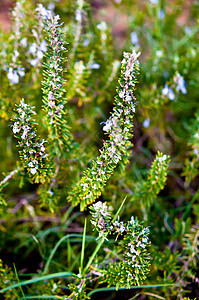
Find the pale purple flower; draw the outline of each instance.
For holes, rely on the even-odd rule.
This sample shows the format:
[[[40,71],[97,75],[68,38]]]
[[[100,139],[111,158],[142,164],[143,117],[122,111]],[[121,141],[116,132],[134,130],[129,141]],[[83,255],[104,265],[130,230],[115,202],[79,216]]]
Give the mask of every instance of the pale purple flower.
[[[174,100],[175,98],[175,96],[173,91],[170,87],[168,94],[168,98],[171,100]]]
[[[177,91],[180,91],[184,94],[188,93],[187,92],[185,85],[185,81],[182,76],[178,73],[176,77],[175,78],[175,79],[177,83],[177,88],[176,86]]]
[[[7,76],[10,81],[14,84],[20,83],[19,82],[19,75],[18,75],[16,70],[14,70],[10,67],[8,71],[8,72]]]
[[[88,67],[91,69],[99,69],[100,67],[101,66],[97,63],[93,63],[95,64],[92,64]]]
[[[85,48],[86,47],[89,45],[89,39],[86,38],[86,40],[85,38],[83,44]]]
[[[146,118],[143,123],[143,127],[148,128],[150,125],[150,119],[148,118]]]
[[[189,26],[185,26],[185,31],[187,35],[191,35],[192,34],[192,30]]]
[[[166,96],[169,96],[167,97],[171,100],[174,100],[175,98],[175,96],[171,88],[170,89],[166,83],[164,87],[162,90],[162,94]]]
[[[158,15],[159,19],[162,19],[160,20],[164,19],[165,15],[165,13],[163,9],[160,9],[158,12]]]
[[[154,4],[158,4],[159,0],[149,0],[150,2],[150,3]]]
[[[131,43],[135,45],[139,44],[138,43],[138,37],[136,32],[131,32]]]
[[[122,234],[126,229],[124,225],[122,223],[119,229],[119,230]]]
[[[49,2],[48,9],[51,11],[53,11],[55,7],[55,5],[52,1],[50,4]]]

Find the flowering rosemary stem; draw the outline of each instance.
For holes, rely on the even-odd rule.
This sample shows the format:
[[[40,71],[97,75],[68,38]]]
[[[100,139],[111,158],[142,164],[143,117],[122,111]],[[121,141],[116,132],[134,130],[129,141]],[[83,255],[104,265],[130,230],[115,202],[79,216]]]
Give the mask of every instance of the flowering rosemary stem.
[[[80,210],[85,210],[86,206],[92,203],[100,196],[104,186],[105,186],[107,181],[113,173],[119,162],[126,165],[131,154],[132,143],[131,143],[133,123],[133,114],[135,111],[135,97],[133,93],[134,91],[136,81],[136,76],[139,72],[139,68],[137,59],[141,53],[132,52],[134,53],[128,53],[124,52],[124,57],[122,61],[121,74],[119,81],[119,86],[117,90],[117,95],[115,98],[114,107],[111,115],[104,125],[103,129],[109,138],[104,142],[103,147],[100,151],[100,155],[92,163],[92,167],[87,169],[84,173],[81,179],[69,196],[69,201],[71,201],[74,206],[80,204]]]

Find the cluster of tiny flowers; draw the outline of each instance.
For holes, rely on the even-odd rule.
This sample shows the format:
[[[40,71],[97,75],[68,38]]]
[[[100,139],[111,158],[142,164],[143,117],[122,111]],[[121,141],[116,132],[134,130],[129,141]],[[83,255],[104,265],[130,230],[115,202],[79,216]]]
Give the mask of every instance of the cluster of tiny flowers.
[[[90,207],[92,217],[91,222],[99,233],[99,237],[103,237],[107,240],[108,240],[107,236],[111,233],[117,235],[116,239],[120,234],[124,234],[127,228],[126,227],[123,221],[119,221],[117,220],[112,223],[111,220],[110,222],[111,217],[110,213],[112,209],[112,207],[108,207],[106,203],[107,202],[103,203],[100,201],[98,201]]]
[[[25,103],[23,99],[22,99],[16,110],[17,114],[13,118],[14,123],[12,126],[12,130],[15,136],[20,139],[19,146],[23,149],[19,151],[21,160],[22,160],[24,167],[28,170],[29,174],[34,175],[33,178],[35,182],[43,181],[43,179],[46,175],[46,169],[48,168],[47,157],[48,156],[45,152],[45,148],[44,144],[46,143],[45,139],[40,142],[39,143],[34,127],[35,122],[33,118],[32,120],[32,115],[36,114],[32,107]]]
[[[40,45],[36,44],[37,43],[32,43],[29,48],[29,53],[34,57],[30,60],[30,64],[33,66],[36,66],[43,57],[45,52],[47,51],[47,44],[45,40],[43,40]]]
[[[37,30],[34,29],[32,30],[33,34],[34,38],[35,36],[36,41],[31,44],[28,50],[28,54],[29,53],[31,57],[30,59],[30,63],[32,66],[36,66],[42,59],[44,55],[47,50],[47,44],[45,40],[43,40],[43,38],[42,31],[44,26],[43,21],[47,19],[50,19],[53,14],[53,11],[49,9],[46,9],[40,2],[35,10],[37,14],[38,23],[38,27]],[[49,7],[53,8],[52,6]]]
[[[20,77],[24,77],[25,73],[25,69],[21,67],[17,66],[16,67],[14,70],[12,67],[10,67],[8,68],[8,72],[7,76],[11,83],[14,84],[18,84],[19,82]],[[15,51],[16,53],[16,50]]]
[[[14,20],[14,33],[12,39],[13,37],[14,45],[14,52],[12,56],[12,60],[9,66],[10,67],[5,68],[5,69],[8,73],[7,72],[7,77],[13,85],[14,84],[18,84],[20,79],[20,77],[24,77],[25,73],[25,69],[24,68],[20,66],[19,58],[19,54],[20,50],[19,50],[21,34],[21,29],[23,26],[24,11],[23,8],[23,0],[17,2],[15,7],[12,13]]]
[[[164,88],[162,90],[162,95],[166,96],[167,97],[171,100],[173,100],[175,99],[175,95],[172,88],[175,88],[176,92],[177,92],[181,91],[184,95],[185,94],[187,93],[185,80],[183,78],[178,72],[174,77],[173,82],[174,80],[174,83],[171,88],[170,86],[169,88],[168,84],[165,84]]]
[[[43,19],[50,19],[51,17],[51,10],[47,10],[41,3],[39,3],[37,8],[35,9],[36,13],[37,11],[39,15],[40,14]]]
[[[122,287],[129,287],[133,285],[139,285],[146,277],[149,271],[150,260],[148,250],[149,245],[150,247],[150,242],[148,237],[149,233],[149,228],[143,226],[139,224],[138,220],[131,216],[131,219],[125,226],[123,242],[124,247],[123,254],[123,258],[122,262],[117,263],[117,262],[110,264],[107,274],[107,279],[109,286],[114,285]]]
[[[65,146],[67,147],[66,152],[68,151],[68,143],[70,143],[71,137],[68,131],[68,127],[65,120],[64,115],[66,113],[64,110],[64,105],[66,101],[65,97],[63,95],[65,91],[63,88],[63,85],[65,81],[63,78],[63,64],[65,60],[63,56],[65,51],[63,36],[60,30],[60,26],[63,25],[58,23],[60,18],[59,15],[53,16],[51,13],[49,18],[47,13],[47,17],[44,21],[44,28],[47,33],[47,40],[48,50],[46,54],[47,61],[44,65],[44,80],[42,83],[44,87],[43,90],[43,95],[44,109],[47,115],[47,119],[49,132],[49,138],[52,142],[54,140],[56,145],[54,145],[57,150],[57,155],[60,156],[62,151]]]
[[[135,98],[133,93],[136,80],[135,74],[139,71],[137,58],[139,57],[140,53],[136,54],[134,50],[133,53],[124,53],[124,58],[122,62],[121,78],[119,80],[119,87],[117,91],[118,95],[116,96],[113,111],[109,119],[104,123],[103,130],[110,136],[104,143],[103,147],[100,151],[100,156],[92,163],[92,167],[86,170],[80,181],[75,188],[69,199],[75,205],[80,204],[82,210],[89,204],[93,203],[98,196],[100,196],[103,188],[115,169],[119,161],[123,161],[124,164],[127,164],[131,153],[130,149],[132,145],[131,141],[133,124],[133,115],[135,111]]]
[[[91,209],[91,213],[92,217],[91,222],[99,233],[99,237],[103,237],[103,238],[107,239],[107,236],[110,231],[111,227],[110,226],[110,221],[111,217],[110,212],[110,208],[107,207],[106,203],[101,203],[103,202],[99,201],[98,202],[92,205],[90,209]]]

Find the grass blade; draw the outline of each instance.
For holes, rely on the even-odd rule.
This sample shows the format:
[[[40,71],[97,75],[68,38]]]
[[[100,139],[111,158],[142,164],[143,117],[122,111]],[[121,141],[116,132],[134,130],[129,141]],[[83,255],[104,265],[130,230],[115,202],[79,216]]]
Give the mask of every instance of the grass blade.
[[[51,278],[68,277],[77,277],[74,273],[68,272],[58,272],[60,273],[55,273],[39,277],[33,278],[29,280],[23,281],[17,284],[12,285],[0,290],[0,293],[2,293],[10,289],[11,289],[22,286],[30,284],[41,281],[46,280],[53,279]]]

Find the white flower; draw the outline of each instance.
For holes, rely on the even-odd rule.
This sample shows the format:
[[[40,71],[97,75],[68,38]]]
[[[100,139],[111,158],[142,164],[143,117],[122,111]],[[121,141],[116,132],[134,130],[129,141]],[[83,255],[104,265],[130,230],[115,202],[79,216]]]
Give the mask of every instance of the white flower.
[[[126,229],[124,225],[122,223],[119,229],[119,231],[123,233]]]
[[[51,196],[55,194],[50,190],[48,190],[48,192]]]
[[[20,67],[18,67],[18,71],[17,69],[19,75],[22,77],[25,75],[25,69]]]
[[[45,148],[42,144],[40,151],[41,149],[41,152],[44,152],[45,150]]]
[[[132,97],[128,94],[126,96],[126,101],[131,101]]]
[[[81,22],[82,18],[81,10],[77,10],[76,13],[75,17],[76,21]]]
[[[46,52],[47,50],[47,44],[45,40],[43,40],[39,48],[41,51]]]
[[[150,119],[148,118],[146,118],[143,123],[143,125],[146,129],[147,128],[150,126]]]
[[[158,57],[162,57],[163,55],[163,51],[161,50],[157,50],[156,53],[157,58]]]
[[[97,25],[97,27],[98,29],[104,31],[107,29],[107,25],[104,21],[100,23]]]
[[[44,54],[41,50],[38,50],[36,55],[37,55],[38,60],[39,59],[42,59]]]
[[[17,125],[20,123],[16,122],[15,122],[13,126],[13,133],[15,134],[20,131],[21,128]]]
[[[30,171],[30,173],[34,175],[35,173],[36,175],[37,169],[35,168],[31,168]]]
[[[175,98],[174,91],[173,93],[172,89],[170,89],[169,88],[168,97],[170,100],[174,100]]]
[[[125,93],[125,91],[119,91],[119,97],[122,98],[124,97]]]
[[[32,66],[36,66],[38,64],[39,60],[40,59],[37,58],[30,60],[30,63]]]
[[[20,42],[23,47],[26,47],[27,45],[27,38],[22,38]]]
[[[32,43],[29,48],[29,52],[32,54],[36,54],[35,53],[37,49],[37,44],[36,43]]]
[[[166,83],[163,89],[162,88],[162,93],[163,95],[167,95],[169,90],[168,85]]]
[[[31,162],[27,165],[31,168],[34,167],[33,163]]]
[[[16,70],[14,70],[11,68],[10,67],[7,75],[7,76],[10,81],[14,84],[17,84],[19,81],[19,75],[18,75]]]
[[[107,120],[105,123],[105,126],[103,127],[103,131],[108,132],[111,130],[112,124],[111,120]]]

